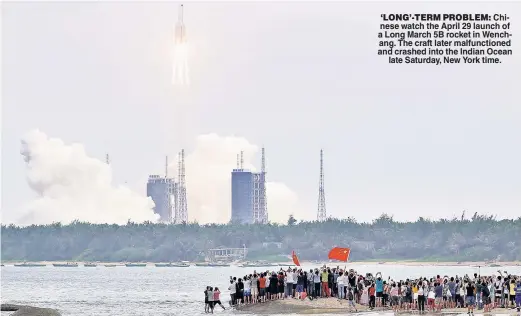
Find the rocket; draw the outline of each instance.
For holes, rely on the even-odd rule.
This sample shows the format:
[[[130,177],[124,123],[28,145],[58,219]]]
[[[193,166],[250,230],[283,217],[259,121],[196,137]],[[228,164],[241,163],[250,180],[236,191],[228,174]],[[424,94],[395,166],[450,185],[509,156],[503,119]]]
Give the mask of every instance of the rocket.
[[[186,34],[186,30],[185,26],[183,22],[183,4],[181,4],[179,8],[179,11],[178,20],[175,27],[175,43],[177,44],[186,43],[187,41]]]

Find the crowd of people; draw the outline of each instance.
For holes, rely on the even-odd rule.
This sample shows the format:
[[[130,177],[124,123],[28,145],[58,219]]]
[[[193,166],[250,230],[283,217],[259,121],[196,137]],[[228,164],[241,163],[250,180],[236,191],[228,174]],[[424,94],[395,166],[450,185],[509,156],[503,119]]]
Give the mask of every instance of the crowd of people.
[[[276,272],[254,272],[239,278],[231,276],[229,281],[230,305],[255,304],[273,300],[296,299],[316,299],[334,297],[340,300],[347,300],[348,311],[357,311],[357,306],[365,306],[371,310],[376,308],[385,309],[391,309],[396,312],[405,311],[413,311],[423,314],[427,312],[439,312],[443,309],[456,308],[466,308],[469,315],[473,315],[475,309],[482,310],[488,312],[497,307],[521,310],[521,276],[510,274],[506,271],[490,276],[482,276],[476,273],[472,276],[442,276],[413,278],[402,280],[394,280],[390,276],[384,277],[381,273],[360,275],[354,269],[344,270],[338,267],[334,268],[325,267],[305,271],[299,268],[290,268]],[[213,306],[219,304],[224,308],[220,302],[217,287],[213,292],[214,301],[208,300],[209,311],[213,312]],[[205,293],[205,297],[210,297],[211,287],[209,292]]]

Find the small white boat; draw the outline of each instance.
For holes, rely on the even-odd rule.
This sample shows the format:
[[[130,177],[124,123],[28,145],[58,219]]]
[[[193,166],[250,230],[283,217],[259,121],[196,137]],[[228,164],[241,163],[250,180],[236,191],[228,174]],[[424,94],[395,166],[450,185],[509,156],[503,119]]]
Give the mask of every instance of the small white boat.
[[[53,266],[56,267],[78,267],[78,264],[76,263],[72,263],[69,262],[65,263],[54,263]]]
[[[217,262],[212,263],[212,262],[207,265],[210,267],[229,267],[230,265],[229,263]]]
[[[25,263],[18,264],[14,264],[15,267],[43,267],[47,266],[45,264],[37,263],[31,263],[23,262]]]
[[[189,267],[190,265],[186,263],[182,263],[183,262],[179,263],[156,263],[155,266],[158,267]]]

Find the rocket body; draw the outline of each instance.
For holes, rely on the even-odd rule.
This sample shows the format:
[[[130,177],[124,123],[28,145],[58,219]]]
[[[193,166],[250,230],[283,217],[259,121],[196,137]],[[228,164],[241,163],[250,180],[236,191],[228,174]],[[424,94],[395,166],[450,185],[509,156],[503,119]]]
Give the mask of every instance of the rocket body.
[[[183,5],[181,4],[179,8],[179,17],[174,29],[174,39],[173,60],[173,64],[172,81],[174,85],[189,85],[190,80],[189,79],[188,56],[188,42],[186,34],[186,30],[185,26],[183,22]]]
[[[176,44],[185,43],[187,42],[186,33],[186,29],[183,20],[183,6],[181,3],[179,10],[179,15],[178,20],[175,26],[175,42]]]

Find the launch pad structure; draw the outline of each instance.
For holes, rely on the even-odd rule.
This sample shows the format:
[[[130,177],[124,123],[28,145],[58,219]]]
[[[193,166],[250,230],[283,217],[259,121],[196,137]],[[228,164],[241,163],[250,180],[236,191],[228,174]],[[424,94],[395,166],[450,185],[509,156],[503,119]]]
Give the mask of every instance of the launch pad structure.
[[[245,259],[249,250],[245,247],[241,248],[226,248],[208,249],[206,252],[205,260],[211,262],[217,262],[221,261],[224,262],[228,262]]]
[[[155,205],[154,212],[159,215],[162,222],[178,224],[184,224],[188,222],[187,194],[186,186],[185,163],[184,148],[178,155],[178,171],[177,180],[173,177],[169,177],[168,170],[169,161],[167,155],[165,162],[165,173],[164,177],[157,175],[150,175],[147,184],[147,196],[153,199]]]

